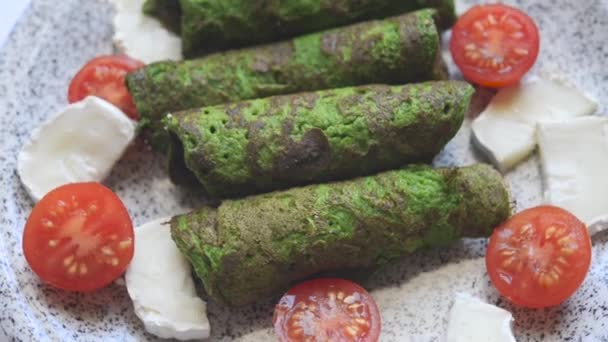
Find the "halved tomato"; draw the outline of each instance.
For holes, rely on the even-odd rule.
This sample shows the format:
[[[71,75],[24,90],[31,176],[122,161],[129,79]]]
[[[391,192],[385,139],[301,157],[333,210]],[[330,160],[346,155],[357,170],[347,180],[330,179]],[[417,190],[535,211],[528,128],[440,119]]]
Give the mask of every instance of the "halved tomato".
[[[492,234],[486,255],[486,262],[488,273],[493,284],[501,294],[513,303],[522,307],[539,308],[557,305],[569,298],[580,286],[589,270],[591,259],[591,242],[586,226],[572,214],[561,208],[550,206],[541,206],[520,212],[501,225]]]
[[[118,107],[131,118],[137,120],[139,116],[131,96],[125,84],[125,78],[128,73],[144,66],[144,63],[124,55],[99,56],[88,62],[75,76],[71,81],[68,93],[68,99],[70,103],[79,101],[90,95],[96,96],[102,98]]]
[[[44,281],[58,288],[73,291],[92,291],[108,285],[123,273],[133,257],[134,247],[134,233],[131,219],[121,200],[109,189],[98,183],[75,183],[62,186],[51,191],[40,200],[33,209],[26,223],[23,238],[23,247],[25,258],[34,272]]]
[[[454,60],[466,79],[479,84],[490,87],[502,87],[516,84],[534,64],[538,56],[540,42],[538,28],[532,19],[525,13],[515,8],[501,4],[492,4],[488,5],[476,5],[459,18],[453,28],[450,44],[450,50]]]
[[[281,342],[294,341],[326,341],[345,342],[349,341],[368,342],[378,341],[381,328],[381,317],[377,306],[370,294],[358,285],[347,280],[331,278],[324,278],[304,282],[290,289],[281,299],[275,309],[273,321],[276,332]]]

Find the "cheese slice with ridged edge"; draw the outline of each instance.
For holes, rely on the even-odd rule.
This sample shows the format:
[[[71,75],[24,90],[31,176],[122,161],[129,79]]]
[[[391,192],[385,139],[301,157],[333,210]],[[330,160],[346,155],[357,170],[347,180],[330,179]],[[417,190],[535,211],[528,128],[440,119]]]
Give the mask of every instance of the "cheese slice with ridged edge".
[[[486,109],[472,122],[473,141],[495,166],[503,172],[507,171],[526,158],[532,153],[536,145],[536,125],[542,121],[558,121],[591,114],[597,109],[597,103],[570,84],[568,81],[555,77],[534,78],[515,86],[499,90]]]
[[[590,116],[558,122],[544,123],[539,124],[538,133],[538,139],[545,198],[547,203],[561,207],[571,212],[584,222],[588,224],[594,222],[597,217],[608,214],[608,139],[608,117]]]

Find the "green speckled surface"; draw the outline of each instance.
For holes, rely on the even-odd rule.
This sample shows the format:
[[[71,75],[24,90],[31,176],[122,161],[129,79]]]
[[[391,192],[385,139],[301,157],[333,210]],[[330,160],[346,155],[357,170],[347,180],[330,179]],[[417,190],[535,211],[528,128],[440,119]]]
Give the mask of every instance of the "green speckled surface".
[[[423,247],[444,247],[462,237],[477,237],[489,235],[493,228],[507,218],[511,212],[509,196],[501,176],[489,166],[481,164],[461,169],[433,169],[427,166],[415,166],[348,181],[297,188],[235,200],[226,200],[216,209],[205,207],[192,213],[173,218],[171,225],[173,237],[181,251],[188,257],[205,286],[207,294],[215,300],[232,305],[245,305],[279,294],[291,284],[320,272],[353,269],[359,271],[377,269],[396,259]]]
[[[209,52],[254,45],[287,39],[299,35],[323,30],[371,19],[378,19],[427,7],[437,8],[439,12],[439,21],[442,27],[449,27],[455,19],[453,0],[307,0],[289,1],[245,0],[146,0],[146,12],[159,18],[174,31],[180,31],[183,39],[183,49],[186,56],[191,57]]]
[[[445,71],[437,73],[437,64],[441,64],[439,49],[439,36],[432,19],[433,10],[424,10],[384,21],[374,21],[305,36],[281,43],[215,54],[199,59],[182,62],[162,62],[152,64],[129,75],[127,83],[138,110],[152,131],[152,142],[160,149],[166,148],[167,140],[159,121],[166,113],[229,102],[298,92],[376,83],[400,84],[417,81],[447,78]]]
[[[191,177],[183,178],[185,169],[190,170],[204,186],[208,194],[218,197],[229,197],[264,192],[296,185],[350,178],[398,167],[410,162],[429,162],[457,132],[463,121],[474,89],[468,83],[457,81],[437,81],[401,86],[363,86],[281,96],[209,107],[171,114],[164,122],[177,144],[171,149],[170,160],[173,179],[177,183],[190,185]]]

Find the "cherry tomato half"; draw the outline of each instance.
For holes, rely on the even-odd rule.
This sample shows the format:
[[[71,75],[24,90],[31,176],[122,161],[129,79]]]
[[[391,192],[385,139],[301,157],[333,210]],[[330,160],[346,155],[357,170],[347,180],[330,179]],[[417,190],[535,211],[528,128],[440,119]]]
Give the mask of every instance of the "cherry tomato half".
[[[125,84],[125,78],[128,73],[143,66],[144,64],[125,55],[100,56],[88,62],[76,75],[71,81],[68,93],[68,99],[70,103],[79,101],[90,95],[98,96],[120,108],[126,114],[131,118],[137,120],[139,116],[132,98]]]
[[[25,257],[31,268],[43,281],[61,289],[84,292],[99,289],[109,284],[123,273],[133,257],[134,245],[134,235],[132,222],[126,209],[121,200],[109,189],[98,183],[73,183],[56,188],[43,197],[32,210],[25,227],[23,239],[23,248]]]
[[[294,341],[327,341],[344,342],[348,341],[369,342],[374,342],[378,340],[381,328],[381,317],[377,306],[370,294],[358,285],[347,280],[330,278],[324,278],[304,282],[290,289],[281,299],[275,309],[273,321],[276,332],[281,342]]]
[[[491,236],[486,255],[486,264],[490,279],[499,292],[513,303],[523,307],[540,308],[558,305],[570,297],[580,286],[589,270],[591,259],[591,242],[586,226],[572,214],[560,208],[551,206],[541,206],[520,212],[498,227]]]
[[[490,87],[502,87],[516,84],[533,65],[537,58],[539,51],[539,31],[533,20],[525,13],[515,8],[500,4],[493,4],[489,5],[476,5],[459,18],[453,28],[450,44],[450,50],[454,60],[466,79],[479,84]]]

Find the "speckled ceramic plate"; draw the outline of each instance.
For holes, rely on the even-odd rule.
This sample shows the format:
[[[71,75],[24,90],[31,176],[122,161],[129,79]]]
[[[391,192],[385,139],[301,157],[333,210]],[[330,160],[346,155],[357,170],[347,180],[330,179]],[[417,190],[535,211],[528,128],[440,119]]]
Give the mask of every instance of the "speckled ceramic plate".
[[[153,340],[134,315],[126,289],[119,284],[90,295],[64,293],[45,286],[30,271],[21,252],[21,235],[25,220],[33,204],[20,184],[15,169],[18,150],[33,128],[46,117],[66,104],[66,90],[71,76],[88,60],[97,55],[111,52],[112,10],[103,0],[34,0],[0,53],[0,204],[0,326],[9,337],[25,341],[130,341]],[[514,312],[516,320],[515,329],[519,341],[608,341],[608,244],[601,240],[595,242],[592,269],[583,286],[570,300],[557,308],[535,311],[519,310],[502,301],[489,283],[482,258],[485,240],[466,240],[450,249],[417,254],[381,272],[368,284],[382,311],[383,321],[382,341],[434,341],[442,339],[447,325],[447,314],[455,291],[467,291]],[[510,1],[533,16],[541,28],[542,48],[536,71],[543,69],[561,72],[600,101],[600,113],[606,113],[608,94],[608,2],[600,0],[523,0]],[[180,213],[198,204],[189,194],[172,186],[164,173],[163,160],[138,143],[128,151],[107,182],[124,200],[137,225],[154,218]],[[229,310],[212,303],[208,307],[213,340],[272,341],[271,320],[273,303],[269,302],[244,308]],[[538,160],[533,157],[506,175],[520,209],[541,203]],[[465,165],[480,159],[470,147],[469,121],[435,161],[439,165]],[[482,92],[477,95],[474,107],[480,107],[491,94]],[[458,3],[462,9],[471,3]]]

